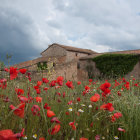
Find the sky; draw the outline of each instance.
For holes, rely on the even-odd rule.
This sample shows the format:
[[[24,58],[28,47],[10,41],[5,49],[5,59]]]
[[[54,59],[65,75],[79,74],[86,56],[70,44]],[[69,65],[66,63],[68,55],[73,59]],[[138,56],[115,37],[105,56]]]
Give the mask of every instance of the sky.
[[[40,57],[40,53],[47,48],[49,44],[56,43],[87,49],[90,49],[94,51],[101,52],[107,52],[114,51],[127,50],[140,49],[140,0],[0,0],[0,60],[6,62],[6,54],[12,55],[11,62],[9,63],[14,64]]]

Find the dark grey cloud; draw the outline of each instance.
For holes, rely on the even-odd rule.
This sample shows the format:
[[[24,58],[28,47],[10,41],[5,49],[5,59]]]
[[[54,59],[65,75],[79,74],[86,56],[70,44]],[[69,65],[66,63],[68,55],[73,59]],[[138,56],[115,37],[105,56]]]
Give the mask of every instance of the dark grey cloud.
[[[26,61],[38,56],[39,54],[39,50],[37,50],[35,45],[33,42],[33,40],[30,28],[32,28],[32,26],[34,26],[31,19],[19,13],[19,12],[12,9],[10,9],[0,8],[0,59],[4,60],[6,63],[6,55],[7,53],[12,55],[11,64],[18,63],[24,61]]]

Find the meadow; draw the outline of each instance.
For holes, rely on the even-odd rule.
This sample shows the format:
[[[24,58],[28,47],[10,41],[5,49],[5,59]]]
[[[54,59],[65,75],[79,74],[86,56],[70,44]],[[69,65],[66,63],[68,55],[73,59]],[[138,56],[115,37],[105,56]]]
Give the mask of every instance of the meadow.
[[[135,79],[134,77],[130,77],[130,79],[120,78],[107,80],[109,79],[102,80],[90,79],[87,81],[80,81],[76,82],[72,81],[64,81],[64,78],[60,76],[55,79],[57,80],[50,81],[46,78],[44,78],[40,81],[32,81],[30,74],[26,69],[22,69],[18,70],[13,67],[8,68],[10,69],[5,68],[5,70],[10,76],[0,79],[0,140],[21,140],[25,139],[30,140],[95,140],[112,140],[116,139],[123,140],[140,140],[140,81]],[[19,74],[23,76],[19,78]]]

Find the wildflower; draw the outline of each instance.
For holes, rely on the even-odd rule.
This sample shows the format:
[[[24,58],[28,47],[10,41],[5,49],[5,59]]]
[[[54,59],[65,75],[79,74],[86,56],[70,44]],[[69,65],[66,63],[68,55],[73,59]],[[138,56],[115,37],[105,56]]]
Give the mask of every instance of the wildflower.
[[[99,101],[100,97],[100,95],[98,94],[93,94],[95,95],[91,97],[90,100],[91,102],[95,102]]]
[[[71,112],[72,110],[72,108],[67,109]]]
[[[27,139],[27,136],[23,136],[23,139]]]
[[[76,127],[74,123],[76,122],[70,122],[69,125],[73,128],[71,129],[76,130]]]
[[[82,104],[80,105],[84,107],[85,105],[86,104]]]
[[[5,130],[1,130],[0,133],[0,140],[19,140],[17,139],[23,137],[24,129],[22,129],[22,132],[14,134],[11,129],[7,129]]]
[[[48,131],[50,135],[54,135],[60,131],[60,127],[62,127],[58,124],[54,126],[51,130],[49,129]]]
[[[42,85],[42,81],[37,81],[37,85],[38,87]]]
[[[81,137],[80,140],[89,140],[87,138]]]
[[[17,94],[18,95],[24,94],[24,90],[23,89],[15,88],[15,91]]]
[[[19,99],[21,103],[29,102],[28,101],[29,99],[24,96],[18,96]]]
[[[19,69],[20,73],[25,74],[27,70],[28,69],[20,69],[20,71]]]
[[[50,87],[54,87],[56,83],[56,81],[54,80],[52,81],[51,81],[50,85],[49,83]]]
[[[10,105],[10,109],[15,111],[14,112],[15,115],[21,117],[19,118],[24,118],[24,113],[25,103],[21,103],[23,104],[20,104],[16,107],[15,107],[12,105]]]
[[[59,123],[60,123],[60,122],[57,117],[53,117],[51,120],[52,124],[54,122]]]
[[[65,112],[66,115],[69,115],[69,112]]]
[[[102,135],[102,139],[105,139],[104,135],[103,137]]]
[[[10,68],[9,72],[10,74],[10,80],[12,80],[16,78],[18,74],[17,68],[11,67]]]
[[[43,137],[39,138],[39,140],[46,140],[44,139],[46,138]]]
[[[90,90],[90,87],[89,86],[85,86],[85,90],[88,91]]]
[[[119,128],[118,127],[118,131],[125,132],[125,129]]]
[[[92,105],[87,106],[90,108],[92,108]]]
[[[57,78],[56,83],[60,86],[64,85],[63,84],[63,79],[65,79],[61,76],[60,76],[58,77]]]
[[[55,113],[53,111],[49,110],[47,110],[47,117],[51,117],[55,116]]]
[[[42,78],[43,83],[47,83],[46,84],[50,81],[46,78]]]
[[[81,85],[81,81],[79,81],[78,80],[77,85]]]
[[[68,102],[68,105],[72,105],[72,100]]]
[[[68,86],[66,87],[73,89],[74,87],[72,81],[67,81],[66,85]]]
[[[34,115],[38,115],[39,116],[40,115],[39,110],[40,112],[40,107],[37,105],[33,105],[33,108],[32,106],[31,110],[33,114]]]
[[[37,138],[37,134],[34,134],[33,137],[35,140]]]
[[[95,138],[95,140],[100,140],[100,136],[98,135],[96,135]]]
[[[118,136],[114,136],[114,139],[117,140],[119,139]]]
[[[41,103],[42,99],[42,97],[35,97],[36,101],[36,102]]]
[[[79,96],[77,99],[77,100],[79,103],[81,99],[80,98]]]
[[[65,92],[63,92],[63,99],[65,96]]]
[[[81,109],[80,109],[77,111],[82,113],[85,112]]]
[[[113,105],[112,107],[112,103],[106,103],[108,104],[104,104],[101,106],[100,107],[101,111],[103,108],[103,110],[107,110],[111,112],[114,110]]]
[[[90,84],[93,80],[91,79],[89,79]]]
[[[118,119],[118,118],[122,117],[122,114],[119,112],[115,113],[114,112],[114,117]]]

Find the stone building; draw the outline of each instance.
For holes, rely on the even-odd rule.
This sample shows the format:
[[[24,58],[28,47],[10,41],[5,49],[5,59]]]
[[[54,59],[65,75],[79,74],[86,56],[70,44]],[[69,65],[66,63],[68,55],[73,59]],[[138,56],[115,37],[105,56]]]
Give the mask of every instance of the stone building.
[[[49,77],[51,80],[56,79],[57,76],[63,76],[65,80],[76,80],[74,81],[80,80],[84,80],[88,79],[88,73],[86,69],[85,69],[87,65],[91,64],[94,68],[94,75],[99,75],[100,73],[98,69],[96,67],[94,62],[90,61],[90,59],[99,55],[101,55],[104,53],[98,53],[88,49],[84,49],[68,46],[62,45],[55,43],[53,44],[48,46],[48,48],[42,52],[41,53],[41,57],[29,61],[23,62],[19,64],[13,65],[19,69],[22,68],[27,68],[29,72],[30,71],[31,71],[33,79],[38,80],[40,80],[41,79],[40,72],[37,71],[38,67],[38,64],[46,64],[49,69],[50,65],[53,69],[55,71],[53,72],[49,75],[47,74],[49,73],[48,70],[43,70],[43,76],[46,77],[50,76]],[[132,75],[136,76],[140,77],[140,63],[136,65],[133,71],[129,75],[134,74]],[[136,54],[140,54],[140,49],[138,50],[123,51],[115,52],[111,52],[109,53]]]

